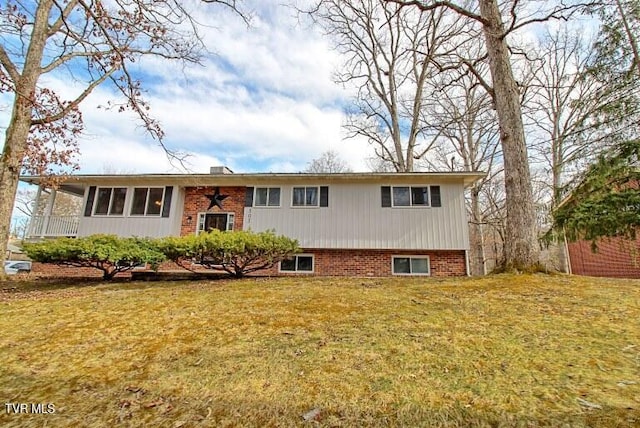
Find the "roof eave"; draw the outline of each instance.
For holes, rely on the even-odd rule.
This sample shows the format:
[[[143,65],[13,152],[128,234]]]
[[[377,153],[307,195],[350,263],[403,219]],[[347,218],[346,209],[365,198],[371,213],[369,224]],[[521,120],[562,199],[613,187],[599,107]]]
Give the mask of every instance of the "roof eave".
[[[462,182],[466,188],[487,175],[483,172],[417,172],[413,173],[349,173],[327,174],[285,173],[235,174],[137,174],[115,175],[70,175],[60,180],[61,186],[114,185],[134,185],[173,184],[185,187],[198,186],[218,186],[276,184],[283,184],[301,182],[330,183],[351,182],[356,183],[363,182],[399,184],[411,184],[423,182]],[[21,176],[20,181],[37,185],[46,181],[46,177],[40,176]]]

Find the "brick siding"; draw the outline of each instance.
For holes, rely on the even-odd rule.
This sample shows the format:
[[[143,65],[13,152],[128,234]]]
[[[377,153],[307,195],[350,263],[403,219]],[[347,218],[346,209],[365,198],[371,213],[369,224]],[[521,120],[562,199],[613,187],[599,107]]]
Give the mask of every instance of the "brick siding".
[[[617,238],[602,240],[598,245],[598,250],[595,254],[591,249],[591,243],[587,241],[581,241],[569,243],[568,247],[572,273],[579,275],[606,277],[633,278],[640,278],[640,237],[635,241],[625,241]]]
[[[430,259],[431,276],[444,277],[462,276],[466,275],[466,264],[464,251],[409,251],[383,250],[344,250],[306,249],[302,253],[314,255],[314,275],[325,276],[383,277],[392,275],[391,256],[404,255],[427,255]],[[98,278],[102,276],[101,272],[96,269],[86,268],[79,268],[33,263],[33,273],[45,277],[77,277]],[[256,275],[282,276],[289,275],[308,275],[303,273],[280,273],[277,265],[272,268],[256,272]],[[172,262],[165,262],[160,267],[159,271],[172,271],[185,272],[184,270]],[[131,276],[131,271],[118,274],[117,277],[126,278]],[[197,269],[203,272],[208,272],[208,269]]]
[[[304,249],[301,253],[314,255],[314,275],[327,276],[360,276],[379,277],[392,275],[392,256],[405,255],[429,255],[430,261],[431,276],[441,277],[462,276],[466,275],[466,267],[465,252],[461,250],[444,251],[424,250],[407,251],[391,250],[352,250],[340,249],[336,250],[322,249]],[[269,270],[260,271],[264,274],[273,275],[308,275],[303,273],[283,273],[278,271],[278,265]]]
[[[212,201],[204,195],[210,195],[215,193],[215,187],[187,187],[185,190],[185,197],[183,214],[181,222],[181,236],[195,234],[198,226],[198,214],[203,212],[216,213],[235,213],[234,226],[234,230],[242,230],[243,224],[245,195],[246,191],[246,187],[220,187],[219,191],[221,195],[228,195],[222,202],[223,210],[216,206],[207,211],[207,209]]]

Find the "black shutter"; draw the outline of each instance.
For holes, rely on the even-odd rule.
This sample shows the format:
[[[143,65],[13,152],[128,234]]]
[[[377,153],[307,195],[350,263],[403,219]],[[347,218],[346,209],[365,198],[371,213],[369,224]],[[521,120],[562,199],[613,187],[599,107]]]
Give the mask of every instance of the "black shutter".
[[[440,186],[430,186],[431,202],[431,206],[434,207],[441,207],[441,199]]]
[[[326,186],[321,186],[320,189],[320,207],[328,207],[328,189],[330,189]]]
[[[90,186],[87,198],[86,206],[85,207],[84,216],[88,217],[91,216],[96,190],[96,186]]]
[[[162,217],[169,217],[170,213],[170,208],[172,196],[173,186],[168,186],[166,187],[165,188],[165,192],[163,205],[162,210]]]
[[[254,187],[248,187],[246,188],[245,201],[245,207],[252,207],[253,205],[253,199],[254,191]]]
[[[382,186],[381,189],[381,195],[382,207],[391,207],[391,187],[389,186]]]

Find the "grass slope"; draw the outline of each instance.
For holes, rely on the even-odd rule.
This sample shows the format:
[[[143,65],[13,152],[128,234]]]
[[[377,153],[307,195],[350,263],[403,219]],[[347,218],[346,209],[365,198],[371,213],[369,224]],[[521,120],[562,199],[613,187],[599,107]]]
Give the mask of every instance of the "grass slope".
[[[45,415],[0,413],[0,426],[146,426],[169,427],[241,426],[563,426],[640,426],[640,281],[630,281],[542,275],[503,275],[478,279],[350,279],[318,278],[254,279],[192,283],[130,283],[33,291],[23,287],[0,294],[0,398],[5,403],[54,403],[55,413]]]

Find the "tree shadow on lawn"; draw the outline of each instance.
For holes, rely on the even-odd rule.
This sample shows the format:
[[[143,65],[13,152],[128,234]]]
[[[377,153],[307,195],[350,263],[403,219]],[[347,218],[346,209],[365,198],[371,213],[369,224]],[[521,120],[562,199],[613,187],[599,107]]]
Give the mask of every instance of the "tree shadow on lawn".
[[[24,292],[37,291],[54,290],[70,288],[87,287],[95,286],[105,283],[101,278],[91,277],[64,277],[46,278],[29,275],[17,275],[0,282],[0,289],[4,292]]]
[[[128,290],[156,288],[169,288],[181,285],[197,285],[214,283],[224,283],[235,280],[228,275],[193,275],[187,278],[182,275],[157,277],[159,278],[151,280],[137,280],[127,276],[119,276],[107,281],[97,277],[39,277],[31,275],[17,275],[0,282],[0,293],[25,293],[90,288],[100,287],[100,289],[124,289]]]

